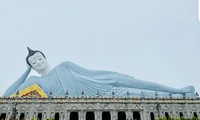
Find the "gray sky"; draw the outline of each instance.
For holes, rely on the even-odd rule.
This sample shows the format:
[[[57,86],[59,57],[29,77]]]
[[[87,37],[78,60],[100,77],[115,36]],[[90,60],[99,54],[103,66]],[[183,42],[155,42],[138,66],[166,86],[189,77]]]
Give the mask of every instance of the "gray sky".
[[[196,90],[200,93],[200,79],[199,75],[200,69],[200,23],[198,20],[197,0],[109,0],[21,0],[2,0],[0,3],[0,53],[1,57],[0,62],[0,79],[1,83],[0,92],[1,96],[7,88],[22,75],[26,68],[25,58],[27,54],[27,45],[33,49],[42,50],[53,67],[64,61],[70,61],[89,69],[100,70],[108,70],[130,75],[142,80],[147,80],[156,82],[177,88],[189,85],[195,86]],[[37,75],[32,70],[31,75]]]

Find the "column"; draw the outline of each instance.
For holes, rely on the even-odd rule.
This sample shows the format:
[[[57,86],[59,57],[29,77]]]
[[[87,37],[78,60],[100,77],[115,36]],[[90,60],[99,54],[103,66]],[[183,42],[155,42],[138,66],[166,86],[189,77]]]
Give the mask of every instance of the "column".
[[[66,115],[62,112],[61,111],[60,116],[61,120],[64,120],[65,116]]]
[[[29,120],[29,113],[28,111],[25,115],[25,119],[28,120]]]
[[[142,120],[147,120],[146,115],[146,110],[143,109],[143,111],[139,111],[141,119]]]
[[[67,117],[66,115],[67,120],[70,120],[70,111],[67,110]]]
[[[125,110],[126,119],[131,120],[131,118],[133,118],[131,114],[130,115],[130,110],[126,111]]]
[[[83,112],[82,111],[78,111],[79,120],[83,120]]]
[[[111,120],[116,120],[117,116],[116,115],[117,112],[114,110],[112,111],[110,111]]]
[[[48,113],[44,112],[42,118],[44,120],[46,120],[47,116],[47,114]]]
[[[100,117],[100,111],[98,110],[94,112],[95,116],[95,120],[101,120]]]

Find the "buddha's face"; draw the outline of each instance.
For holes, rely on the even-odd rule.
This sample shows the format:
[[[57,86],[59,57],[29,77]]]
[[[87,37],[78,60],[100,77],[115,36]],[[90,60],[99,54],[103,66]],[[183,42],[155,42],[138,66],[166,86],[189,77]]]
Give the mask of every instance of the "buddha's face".
[[[33,69],[39,73],[43,73],[45,70],[45,69],[49,67],[49,65],[46,59],[40,52],[36,52],[36,53],[29,57],[28,60],[29,63]]]

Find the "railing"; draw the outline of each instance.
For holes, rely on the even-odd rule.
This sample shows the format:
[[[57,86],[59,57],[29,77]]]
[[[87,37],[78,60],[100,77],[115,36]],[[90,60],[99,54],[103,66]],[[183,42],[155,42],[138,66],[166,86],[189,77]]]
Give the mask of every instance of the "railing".
[[[200,103],[200,99],[198,98],[156,98],[148,98],[142,97],[144,98],[136,97],[87,97],[81,96],[83,97],[52,97],[36,98],[31,98],[25,97],[27,98],[17,97],[19,98],[13,97],[0,97],[0,104],[11,103],[15,102],[20,103],[30,103],[34,102],[43,103],[50,103],[48,102],[57,103],[167,103],[177,103],[175,104],[184,103],[189,103],[193,104]]]

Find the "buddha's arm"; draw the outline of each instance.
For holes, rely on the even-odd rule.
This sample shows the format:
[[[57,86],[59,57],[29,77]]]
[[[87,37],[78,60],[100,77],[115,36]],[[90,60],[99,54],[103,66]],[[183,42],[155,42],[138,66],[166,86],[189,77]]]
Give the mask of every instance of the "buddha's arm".
[[[31,70],[31,69],[29,66],[27,69],[21,77],[9,87],[3,95],[4,96],[9,96],[13,94],[19,87],[23,82],[24,84],[24,82],[29,74]]]

